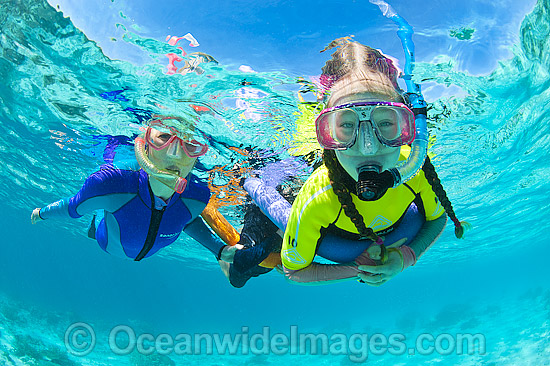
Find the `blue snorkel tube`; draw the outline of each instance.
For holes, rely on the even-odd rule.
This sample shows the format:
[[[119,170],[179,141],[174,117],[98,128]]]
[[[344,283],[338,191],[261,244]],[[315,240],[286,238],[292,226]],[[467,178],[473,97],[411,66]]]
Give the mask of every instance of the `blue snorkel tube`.
[[[371,3],[377,5],[385,16],[395,22],[399,27],[397,34],[401,40],[405,55],[406,64],[405,62],[404,74],[400,76],[405,80],[407,91],[404,96],[407,102],[410,106],[415,116],[415,138],[412,144],[410,154],[407,160],[396,166],[381,174],[375,171],[367,171],[360,173],[365,179],[361,187],[358,186],[361,190],[360,198],[364,200],[377,200],[383,195],[387,188],[396,187],[412,178],[422,167],[426,159],[428,146],[428,135],[426,116],[427,105],[422,95],[420,86],[412,81],[412,73],[415,59],[414,54],[414,44],[412,40],[413,29],[406,20],[397,14],[389,4],[381,0],[370,0]]]

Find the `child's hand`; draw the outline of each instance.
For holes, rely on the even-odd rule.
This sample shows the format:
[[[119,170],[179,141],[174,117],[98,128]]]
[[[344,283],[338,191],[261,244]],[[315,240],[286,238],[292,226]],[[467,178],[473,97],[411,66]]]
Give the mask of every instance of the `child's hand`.
[[[40,208],[36,208],[32,211],[31,216],[31,223],[34,224],[38,222],[43,220],[40,216],[39,211],[40,213]]]
[[[393,248],[388,251],[388,259],[385,264],[375,265],[359,265],[358,268],[361,272],[357,275],[362,281],[372,286],[379,286],[391,279],[401,272],[403,268],[403,257],[398,248]]]
[[[222,251],[221,253],[220,260],[221,260],[228,263],[233,263],[234,258],[235,254],[236,251],[244,248],[244,246],[240,244],[237,244],[233,245],[226,245]]]

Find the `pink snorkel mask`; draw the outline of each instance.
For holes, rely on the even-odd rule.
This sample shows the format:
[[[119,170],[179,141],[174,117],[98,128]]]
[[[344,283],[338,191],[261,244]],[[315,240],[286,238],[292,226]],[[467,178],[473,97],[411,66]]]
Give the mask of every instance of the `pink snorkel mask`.
[[[152,149],[159,151],[171,147],[173,143],[179,143],[182,148],[188,157],[192,158],[204,155],[208,149],[208,145],[200,143],[195,139],[189,138],[189,134],[180,132],[179,130],[174,127],[170,126],[162,122],[168,118],[151,120],[145,134],[145,140]],[[153,137],[151,131],[153,129],[159,132]]]
[[[391,147],[398,147],[412,143],[415,136],[415,120],[414,113],[405,105],[401,103],[376,101],[378,102],[365,102],[349,103],[323,110],[317,118],[315,122],[318,141],[323,148],[333,150],[345,150],[357,143],[359,134],[368,135],[375,135],[382,144]],[[359,141],[369,144],[371,139],[364,138]]]
[[[208,145],[200,143],[195,139],[190,139],[189,134],[183,133],[178,129],[169,125],[168,120],[182,121],[181,119],[172,117],[163,117],[163,118],[150,121],[145,133],[136,138],[134,147],[136,159],[141,167],[146,173],[172,189],[177,193],[181,193],[185,190],[187,183],[186,179],[172,172],[158,169],[151,161],[148,157],[146,151],[146,144],[156,151],[167,149],[174,149],[177,143],[181,146],[187,156],[191,158],[195,158],[204,155],[208,149]],[[152,128],[161,133],[156,133],[152,136]]]

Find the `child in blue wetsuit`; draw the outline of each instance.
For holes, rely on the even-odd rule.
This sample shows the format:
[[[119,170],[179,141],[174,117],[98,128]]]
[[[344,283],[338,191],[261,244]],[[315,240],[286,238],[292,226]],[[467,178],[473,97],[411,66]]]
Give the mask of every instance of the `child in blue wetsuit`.
[[[136,160],[122,166],[110,164],[103,165],[100,170],[89,176],[80,190],[75,196],[57,201],[42,208],[36,208],[31,215],[32,223],[47,219],[68,218],[78,218],[88,213],[100,211],[92,224],[89,236],[97,240],[100,247],[108,253],[138,261],[148,257],[176,241],[182,230],[211,251],[217,258],[231,263],[238,246],[233,247],[227,246],[209,230],[199,216],[210,200],[210,191],[207,185],[191,174],[197,158],[207,153],[208,145],[200,142],[193,134],[193,126],[181,118],[169,117],[162,117],[148,122],[145,132],[135,140]]]

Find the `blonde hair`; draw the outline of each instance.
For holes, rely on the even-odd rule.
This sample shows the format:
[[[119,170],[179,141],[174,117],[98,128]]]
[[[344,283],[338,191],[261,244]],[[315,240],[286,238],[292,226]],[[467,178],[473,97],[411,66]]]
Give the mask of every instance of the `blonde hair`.
[[[396,101],[403,101],[402,92],[397,82],[397,78],[399,73],[392,60],[384,56],[380,51],[353,41],[346,37],[332,42],[325,50],[336,47],[335,51],[322,69],[322,74],[320,80],[325,91],[330,91],[329,105],[342,96],[358,93],[372,93],[387,96]]]

